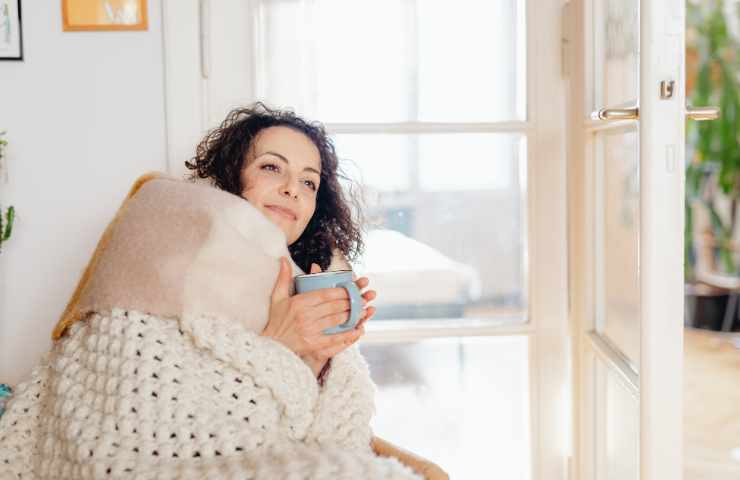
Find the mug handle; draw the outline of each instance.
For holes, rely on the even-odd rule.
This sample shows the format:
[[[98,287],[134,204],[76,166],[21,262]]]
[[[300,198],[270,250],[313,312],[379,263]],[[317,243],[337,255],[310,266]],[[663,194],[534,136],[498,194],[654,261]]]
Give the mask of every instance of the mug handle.
[[[339,325],[325,329],[322,333],[326,334],[332,334],[345,332],[355,327],[359,321],[362,310],[363,300],[359,289],[354,281],[345,281],[335,285],[338,287],[344,288],[348,293],[350,301],[350,316],[347,321]]]

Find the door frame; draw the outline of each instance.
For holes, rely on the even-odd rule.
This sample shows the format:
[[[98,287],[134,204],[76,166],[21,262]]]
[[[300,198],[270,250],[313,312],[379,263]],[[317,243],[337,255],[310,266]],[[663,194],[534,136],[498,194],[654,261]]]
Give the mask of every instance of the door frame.
[[[567,8],[568,68],[570,72],[568,130],[567,135],[569,198],[569,260],[573,374],[574,479],[596,480],[599,454],[594,437],[599,425],[591,420],[597,417],[594,393],[587,388],[594,375],[594,358],[617,367],[624,373],[619,380],[639,400],[640,446],[640,480],[654,480],[668,478],[680,480],[683,476],[682,397],[683,346],[683,262],[685,111],[685,5],[682,0],[643,0],[639,1],[640,75],[639,87],[640,217],[640,362],[639,373],[631,373],[627,361],[599,343],[601,338],[594,333],[594,208],[588,183],[593,166],[586,162],[591,144],[585,125],[594,123],[587,119],[595,98],[589,74],[594,57],[588,24],[589,6],[595,0],[571,0]],[[659,98],[659,80],[675,80],[674,96],[666,101]]]

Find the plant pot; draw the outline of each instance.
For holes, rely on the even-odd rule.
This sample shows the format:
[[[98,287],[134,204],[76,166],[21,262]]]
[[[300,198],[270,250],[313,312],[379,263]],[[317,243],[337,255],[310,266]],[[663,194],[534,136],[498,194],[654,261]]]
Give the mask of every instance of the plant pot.
[[[684,325],[687,327],[719,331],[721,330],[726,310],[728,304],[729,294],[728,290],[699,283],[685,283],[685,304]]]

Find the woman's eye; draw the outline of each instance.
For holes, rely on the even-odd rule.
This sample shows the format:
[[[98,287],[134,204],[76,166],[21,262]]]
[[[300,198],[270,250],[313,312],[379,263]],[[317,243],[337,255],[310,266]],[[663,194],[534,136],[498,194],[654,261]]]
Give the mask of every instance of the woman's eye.
[[[275,172],[279,172],[280,171],[279,166],[278,166],[274,164],[268,163],[263,165],[259,168],[262,170],[266,170]],[[315,182],[311,180],[305,180],[304,183],[306,185],[314,191],[317,191],[317,187]]]

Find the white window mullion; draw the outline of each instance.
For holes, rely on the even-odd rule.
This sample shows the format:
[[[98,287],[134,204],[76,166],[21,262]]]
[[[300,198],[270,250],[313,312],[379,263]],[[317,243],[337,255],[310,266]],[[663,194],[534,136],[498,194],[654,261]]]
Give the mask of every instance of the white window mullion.
[[[406,33],[410,38],[408,42],[411,51],[410,55],[413,61],[409,63],[411,70],[408,75],[410,86],[409,92],[415,92],[409,98],[411,103],[410,108],[411,118],[419,118],[420,110],[420,64],[419,47],[418,0],[407,0],[405,12],[408,15],[406,24],[410,27]],[[421,167],[419,136],[412,136],[410,139],[411,145],[409,170],[410,186],[409,190],[410,196],[413,200],[411,205],[415,210],[418,205],[418,194],[421,190],[420,183],[420,173]]]
[[[453,319],[446,321],[436,320],[423,323],[416,321],[411,322],[397,321],[387,325],[379,326],[370,321],[366,326],[366,333],[362,341],[371,344],[400,343],[435,338],[466,337],[481,337],[523,335],[530,335],[534,333],[534,326],[530,323],[523,323],[521,318],[510,318],[492,326],[488,320],[483,320],[479,326],[461,325]]]

